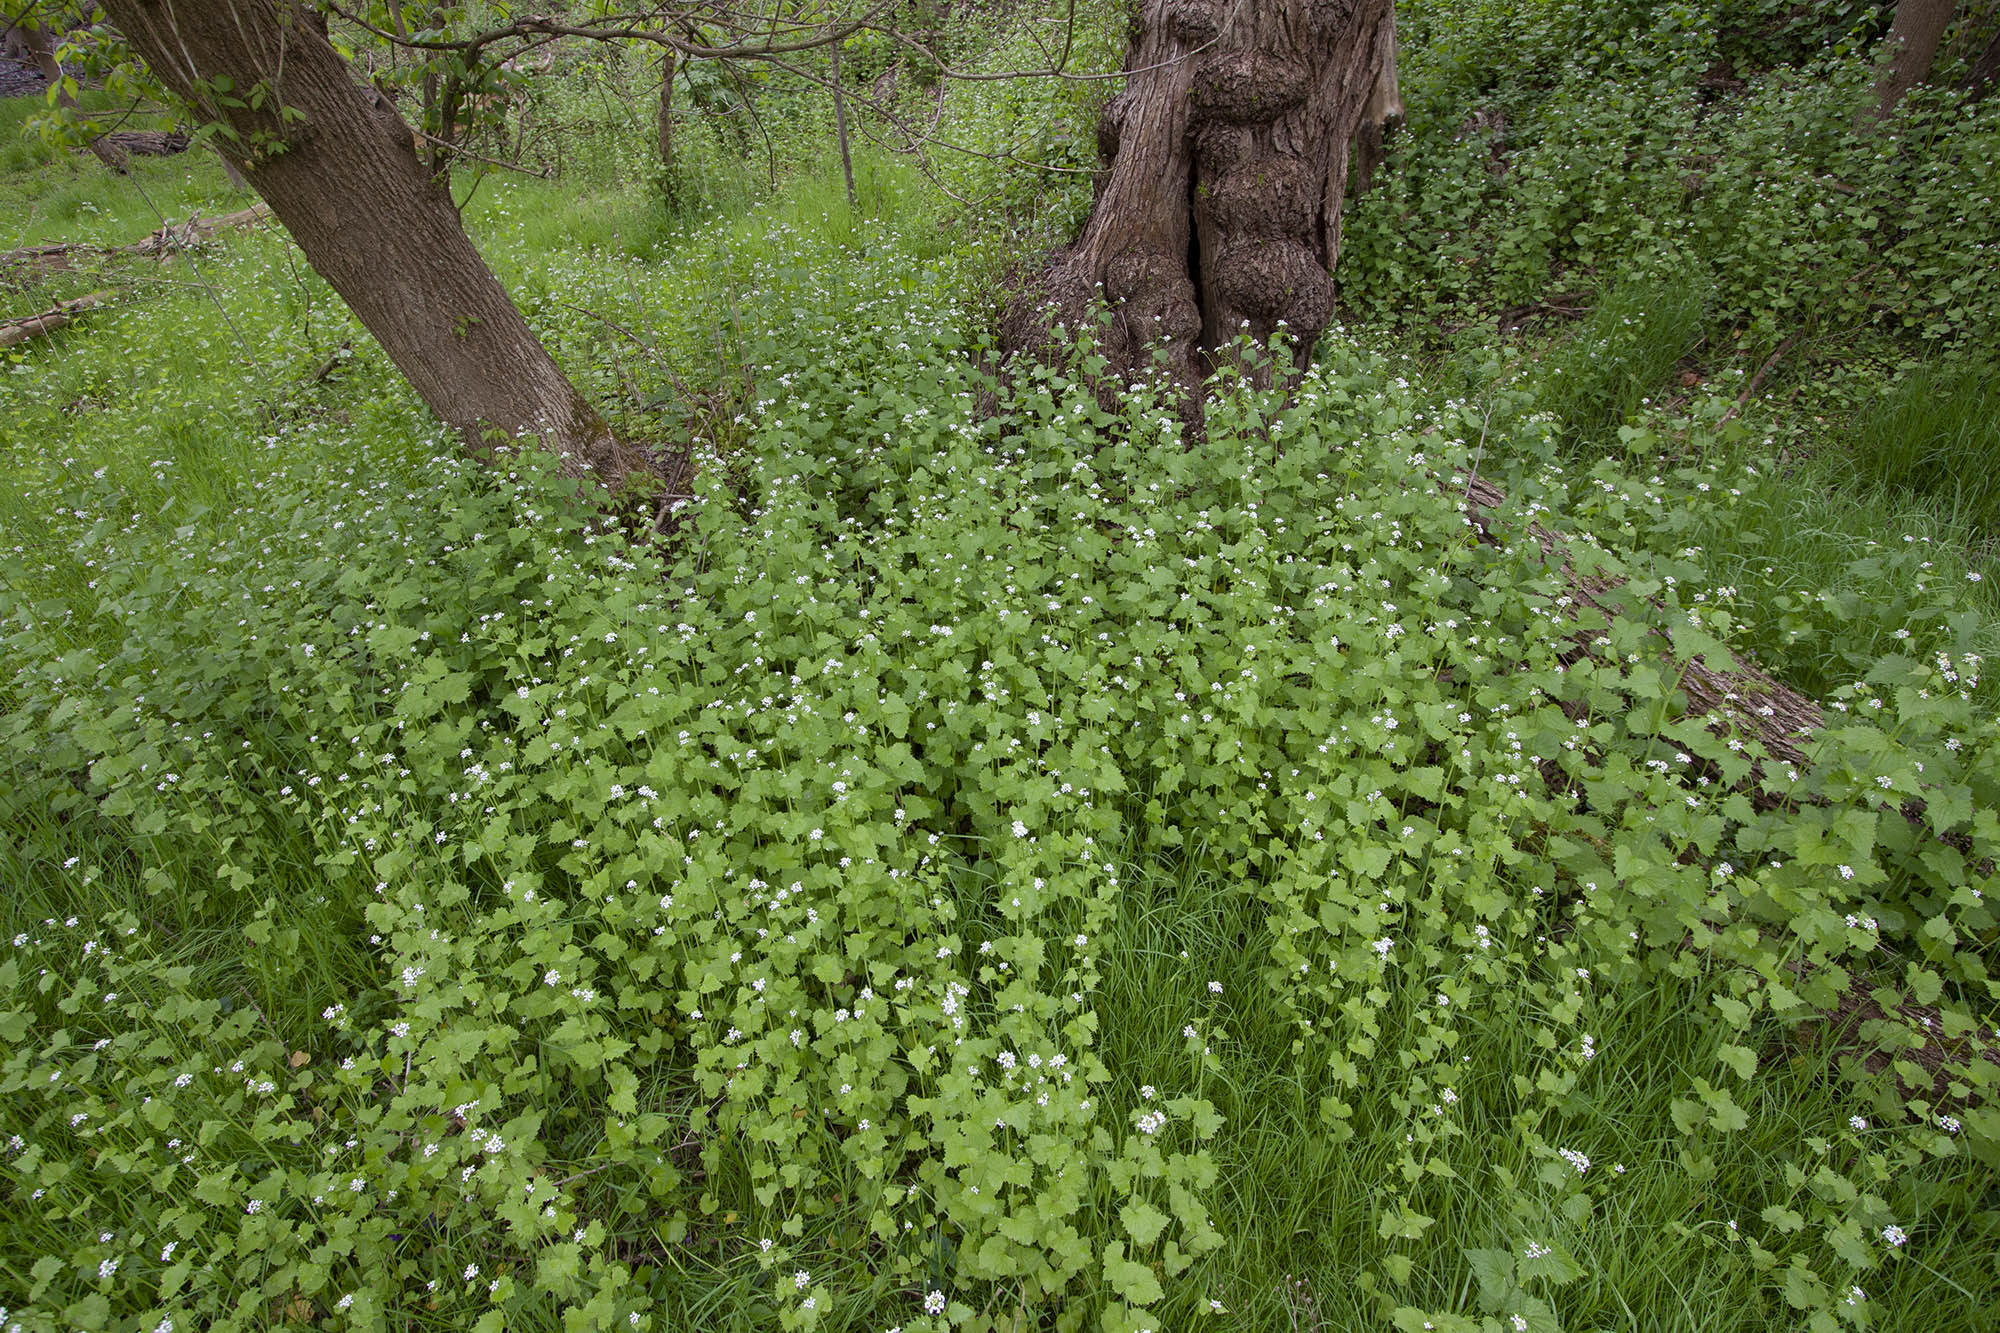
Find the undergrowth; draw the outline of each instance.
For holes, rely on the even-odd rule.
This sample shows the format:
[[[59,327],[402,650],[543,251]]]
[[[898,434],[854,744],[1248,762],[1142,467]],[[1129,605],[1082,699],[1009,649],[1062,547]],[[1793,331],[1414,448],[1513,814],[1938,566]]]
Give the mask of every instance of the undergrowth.
[[[1292,402],[1227,390],[1194,443],[1145,384],[1114,414],[1063,375],[1025,377],[982,412],[981,336],[943,266],[922,278],[892,232],[867,226],[834,242],[767,229],[743,351],[756,376],[737,451],[709,468],[675,547],[633,547],[528,456],[478,471],[409,415],[278,422],[240,459],[240,489],[156,517],[145,479],[37,453],[41,531],[8,520],[4,984],[11,1319],[26,1328],[344,1326],[1151,1328],[1389,1321],[1406,1328],[1598,1327],[1634,1317],[1689,1329],[1881,1322],[1941,1328],[1992,1295],[1989,913],[1995,774],[1977,667],[1933,624],[1874,667],[1794,771],[1733,725],[1682,715],[1677,670],[1736,634],[1731,589],[1621,536],[1674,521],[1645,478],[1539,470],[1502,521],[1560,523],[1584,567],[1633,578],[1577,657],[1560,577],[1533,542],[1479,543],[1449,490],[1483,446],[1475,406],[1431,399],[1352,346],[1333,345]]]
[[[2000,804],[1988,659],[1999,647],[1977,485],[1985,274],[1913,226],[1895,254],[1948,267],[1964,306],[1841,307],[1860,221],[1793,210],[1818,170],[1865,165],[1843,138],[1855,69],[1747,86],[1734,118],[1700,115],[1704,62],[1847,61],[1877,18],[1765,7],[1712,33],[1681,8],[1541,6],[1514,53],[1486,69],[1514,6],[1414,7],[1407,156],[1350,222],[1355,298],[1438,322],[1423,371],[1333,334],[1287,398],[1225,383],[1194,439],[1146,380],[1109,408],[1085,385],[1102,364],[989,376],[994,239],[950,231],[909,167],[863,153],[858,207],[822,172],[763,206],[630,184],[637,64],[582,71],[543,107],[614,147],[588,189],[496,175],[472,191],[467,220],[541,336],[628,436],[696,447],[698,486],[658,544],[607,521],[531,452],[471,466],[277,234],[238,237],[133,282],[125,302],[6,361],[0,535],[0,1197],[0,1328],[965,1329],[1395,1328],[1409,1330],[1974,1328],[1999,1301],[1993,887]],[[1735,397],[1807,307],[1931,368],[1898,398],[1869,370],[1828,390],[1864,428],[1843,452]],[[1714,245],[1629,233],[1685,165],[1639,121],[1765,153],[1764,185],[1709,207]],[[1823,705],[1798,762],[1757,737],[1769,693],[1690,713],[1684,672],[1745,651]],[[1047,117],[1096,91],[992,84],[944,120],[1055,164],[1088,159]],[[1618,180],[1549,136],[1502,179],[1455,118],[1472,95],[1521,124],[1593,126],[1629,151]],[[1080,195],[968,162],[947,176],[1020,239],[1072,217]],[[1851,179],[1872,207],[1937,197],[1917,157]],[[993,69],[1036,46],[974,10],[1001,38],[944,49]],[[1460,504],[1472,474],[1504,478],[1512,501],[1475,528]],[[1778,142],[1785,123],[1825,129],[1809,164]],[[1974,118],[1942,157],[1966,164],[1991,127]],[[1444,327],[1509,316],[1526,339]]]

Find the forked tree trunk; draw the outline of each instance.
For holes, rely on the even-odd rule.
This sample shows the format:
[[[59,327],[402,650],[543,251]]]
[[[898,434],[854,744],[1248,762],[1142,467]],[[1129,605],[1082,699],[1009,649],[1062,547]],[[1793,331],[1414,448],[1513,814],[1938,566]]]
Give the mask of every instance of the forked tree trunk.
[[[78,104],[64,83],[64,76],[56,55],[60,42],[58,34],[45,22],[34,30],[23,30],[26,46],[43,78],[50,86],[60,107],[73,113],[78,111]],[[107,169],[118,174],[125,174],[129,168],[126,154],[101,134],[92,136],[87,146]]]
[[[1186,387],[1198,383],[1214,353],[1241,332],[1261,341],[1282,328],[1306,345],[1330,322],[1350,148],[1377,89],[1388,89],[1382,105],[1396,105],[1393,90],[1394,27],[1391,0],[1143,0],[1127,61],[1128,83],[1101,116],[1097,139],[1108,170],[1083,234],[1009,310],[1002,333],[1016,350],[1045,343],[1053,320],[1075,328],[1101,295],[1113,314],[1099,348],[1120,372],[1141,369],[1162,348],[1171,372]]]
[[[1888,40],[1890,47],[1887,63],[1876,85],[1877,96],[1876,117],[1887,118],[1906,94],[1927,78],[1955,10],[1955,0],[1898,0]]]
[[[486,453],[492,436],[531,437],[561,456],[566,474],[595,477],[615,489],[635,473],[654,470],[644,455],[618,440],[555,364],[471,243],[447,192],[417,158],[409,128],[391,106],[353,78],[310,8],[294,0],[103,0],[103,7],[159,80],[205,119],[227,127],[223,151],[287,229],[313,267],[341,296],[430,408],[460,432],[473,452]],[[208,90],[227,78],[231,104],[221,106]]]

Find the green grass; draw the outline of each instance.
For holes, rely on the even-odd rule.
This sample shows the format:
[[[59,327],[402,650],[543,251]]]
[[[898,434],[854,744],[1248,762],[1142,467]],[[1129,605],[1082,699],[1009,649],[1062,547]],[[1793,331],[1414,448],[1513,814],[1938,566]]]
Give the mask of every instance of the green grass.
[[[113,175],[86,152],[66,152],[60,156],[23,130],[30,118],[47,114],[48,108],[35,98],[0,99],[0,218],[0,246],[7,248],[71,241],[120,245],[138,240],[168,221],[182,222],[196,209],[210,216],[247,206],[253,199],[231,187],[213,150],[198,149],[170,157],[135,157],[126,176]],[[172,123],[158,116],[140,116],[128,123],[130,128],[168,128]],[[82,101],[86,110],[110,109],[104,93],[86,90]]]
[[[1886,655],[1910,651],[1911,635],[1928,632],[1955,654],[1970,652],[1990,659],[2000,652],[2000,568],[1985,535],[1936,500],[1859,477],[1846,459],[1836,455],[1765,472],[1747,485],[1748,501],[1740,511],[1705,528],[1700,537],[1718,581],[1761,587],[1761,614],[1749,640],[1758,657],[1813,697],[1824,697]]]
[[[509,1327],[556,1327],[559,1310],[626,1274],[611,1315],[748,1330],[802,1313],[791,1273],[809,1270],[829,1328],[919,1323],[924,1291],[949,1291],[970,1321],[1126,1319],[1101,1268],[1156,1208],[1192,1265],[1145,1241],[1164,1293],[1137,1325],[1358,1328],[1418,1309],[1435,1322],[1560,1312],[1566,1326],[1764,1329],[1789,1318],[1783,1283],[1834,1282],[1839,1262],[1763,1218],[1795,1210],[1819,1226],[1912,1227],[1928,1269],[1895,1260],[1861,1277],[1880,1322],[1942,1328],[1987,1290],[1966,1164],[1900,1118],[1894,1093],[1786,1040],[1793,1019],[1719,1023],[1713,997],[1764,992],[1746,961],[1795,938],[1756,885],[1849,907],[1812,878],[1749,881],[1712,907],[1706,856],[1690,868],[1636,830],[1681,806],[1678,781],[1593,788],[1645,887],[1586,899],[1588,818],[1541,792],[1502,822],[1486,782],[1509,767],[1507,735],[1571,725],[1528,686],[1552,681],[1520,561],[1456,543],[1450,506],[1384,484],[1458,447],[1361,424],[1439,410],[1384,390],[1386,367],[1341,347],[1263,452],[1244,423],[1279,418],[1274,402],[1218,410],[1199,449],[1160,449],[1145,405],[1106,419],[1078,392],[1025,385],[993,422],[972,417],[963,312],[909,281],[918,247],[842,215],[824,182],[766,210],[711,223],[651,277],[653,290],[703,292],[730,256],[763,410],[738,444],[743,494],[713,493],[669,569],[584,527],[539,480],[513,491],[440,460],[408,397],[367,357],[278,416],[271,351],[234,365],[213,303],[180,290],[43,348],[10,416],[23,485],[7,518],[11,676],[6,745],[30,781],[9,806],[7,931],[29,934],[40,967],[77,956],[61,920],[131,922],[104,982],[148,1010],[73,1015],[17,990],[31,1023],[16,1074],[131,1030],[194,1070],[209,1040],[259,1078],[316,1077],[288,1094],[373,1142],[371,1106],[436,1135],[435,1109],[538,1065],[492,1112],[542,1117],[521,1151],[566,1188],[562,1233],[595,1220],[604,1278],[573,1289],[539,1272],[448,1173],[396,1175],[408,1203],[347,1213],[371,1260],[315,1278],[301,1241],[238,1226],[244,1204],[169,1221],[165,1200],[112,1185],[77,1219],[24,1202],[13,1253],[75,1255],[79,1300],[107,1250],[95,1228],[146,1233],[109,1299],[149,1319],[155,1233],[262,1256],[326,1318],[343,1291],[373,1291],[409,1326],[466,1326],[487,1299],[459,1271],[510,1276]],[[907,976],[969,984],[980,1052],[1069,1050],[1115,1143],[1151,1108],[1174,1107],[1160,1177],[1081,1130],[1033,1149],[964,1157],[1019,1217],[1071,1178],[1082,1186],[1050,1258],[1093,1257],[1049,1293],[996,1265],[991,1217],[939,1165],[988,1110],[904,1058],[952,1029],[911,1012],[894,1055],[847,1070],[836,1047],[797,1069],[812,1091],[714,1081],[731,1043],[697,1026],[626,1070],[674,1171],[622,1137],[608,1086],[567,1042],[642,1039],[696,1002],[699,912],[662,943],[629,916],[677,881],[679,857],[626,851],[600,782],[617,775],[720,839],[679,842],[710,876],[771,865]],[[778,663],[802,680],[831,654],[866,671],[792,725],[746,712],[713,754],[777,745],[777,780],[842,768],[864,784],[859,824],[812,800],[719,791],[670,738]],[[249,1162],[270,1181],[278,1217],[306,1222],[322,1153],[262,1138],[223,1079],[173,1112],[217,1124],[198,1171]],[[449,850],[495,826],[465,806],[463,756],[564,710],[588,752],[481,789],[506,836],[491,861]],[[297,337],[303,308],[277,237],[251,236],[210,257],[255,350]],[[1379,717],[1488,717],[1453,741],[1478,758],[1443,806],[1415,797]],[[507,230],[534,198],[495,193],[484,239],[526,286],[571,291],[590,261],[606,298],[625,284],[616,250],[539,251]],[[1119,629],[1066,664],[994,614],[1023,580]],[[1019,993],[1059,1021],[1025,1035],[976,944],[1034,939],[1058,969],[1081,933],[1094,962]],[[909,869],[911,888],[863,897],[798,861],[808,823]],[[49,1156],[77,1110],[123,1143],[124,1124],[80,1065],[60,1113],[20,1082],[4,1093]],[[896,691],[921,774],[875,788],[896,747],[838,723]],[[1402,808],[1384,827],[1350,805],[1327,845],[1298,834],[1308,787],[1359,802],[1377,784]],[[595,986],[614,1006],[575,1033],[540,1015],[546,970]],[[908,1139],[888,1203],[848,1139],[885,1113]],[[1931,904],[1939,875],[1886,845],[1871,852],[1897,879],[1854,907]],[[521,1006],[499,1047],[448,996],[474,976]],[[1909,704],[1895,725],[1935,772],[1964,716]],[[529,596],[546,647],[453,646]],[[1524,642],[1512,675],[1442,626],[1478,614]],[[1709,857],[1803,836],[1811,808],[1731,828]],[[1595,710],[1608,755],[1648,752],[1636,698]],[[418,629],[469,692],[419,705]],[[1786,1180],[1825,1165],[1877,1201],[1838,1206]],[[1158,679],[1135,680],[1130,646],[1169,629],[1182,644]],[[741,953],[768,914],[735,889],[716,902]],[[203,335],[223,350],[208,374],[164,386],[162,371]],[[1407,651],[1362,623],[1386,595],[1417,630]],[[610,309],[663,346],[682,305]],[[1064,802],[1044,764],[1096,788],[1120,772],[1126,795]],[[1676,942],[1735,917],[1769,930],[1683,953]],[[1353,559],[1395,585],[1359,604],[1345,595]],[[1101,522],[1133,541],[1150,525],[1171,551],[1090,545]],[[204,1281],[180,1308],[213,1320],[232,1283]],[[1012,753],[1057,708],[1080,735]],[[594,371],[586,324],[557,330],[573,368]],[[408,1078],[391,1025],[427,1014]],[[1399,861],[1397,819],[1424,824],[1429,853]],[[1056,888],[1024,921],[1007,904],[1043,878]],[[831,1032],[836,996],[787,1000]],[[895,832],[890,793],[938,843]],[[1328,510],[1324,458],[1356,499]],[[601,696],[598,682],[651,680],[670,688]],[[546,910],[502,887],[522,875],[541,885]],[[901,648],[940,621],[966,638]],[[206,1028],[174,1016],[207,1001],[224,1006]],[[879,1109],[840,1109],[847,1078]],[[1368,736],[1331,757],[1313,737]],[[399,969],[423,967],[412,1009]],[[1008,832],[1033,817],[1048,846]],[[1084,721],[1101,689],[1119,710]]]
[[[2000,469],[1993,465],[2000,456],[2000,386],[1990,365],[1973,363],[1949,367],[1926,365],[1898,378],[1855,425],[1851,447],[1855,468],[1862,477],[1912,494],[1931,504],[1949,522],[1988,543],[2000,536]]]
[[[1680,364],[1701,342],[1706,321],[1707,286],[1697,277],[1683,274],[1670,278],[1637,278],[1621,283],[1603,298],[1573,332],[1558,335],[1531,371],[1536,406],[1559,422],[1573,455],[1594,454],[1616,446],[1615,429],[1648,405]]]

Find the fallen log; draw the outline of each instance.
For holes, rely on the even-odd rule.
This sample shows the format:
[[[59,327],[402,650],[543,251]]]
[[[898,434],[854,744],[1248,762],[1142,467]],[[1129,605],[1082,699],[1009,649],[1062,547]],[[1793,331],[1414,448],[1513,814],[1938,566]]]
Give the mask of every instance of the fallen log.
[[[109,288],[57,303],[45,312],[0,324],[0,348],[10,347],[36,337],[48,335],[70,324],[81,313],[108,303],[116,294]]]
[[[193,139],[188,132],[176,129],[168,131],[113,131],[102,136],[100,141],[129,155],[146,156],[171,156],[187,151]]]
[[[123,255],[163,258],[203,243],[222,232],[250,226],[269,216],[268,206],[261,204],[214,218],[203,218],[198,212],[182,223],[167,223],[140,241],[124,246],[107,246],[83,242],[53,243],[27,247],[0,254],[0,277],[32,278],[76,268],[80,259]]]
[[[30,278],[52,273],[69,271],[76,267],[76,259],[86,256],[100,256],[116,252],[114,248],[80,243],[56,243],[27,247],[0,254],[0,274],[9,277],[21,276]]]
[[[154,257],[162,257],[196,247],[223,232],[253,225],[269,216],[268,205],[260,204],[215,218],[204,218],[199,213],[193,214],[184,224],[167,223],[139,242],[121,248],[122,253]]]
[[[1727,650],[1725,662],[1712,662],[1700,654],[1689,658],[1677,684],[1687,700],[1689,716],[1701,717],[1717,732],[1740,730],[1760,740],[1768,757],[1802,768],[1807,762],[1806,744],[1826,723],[1820,706]],[[1571,602],[1564,608],[1573,620],[1592,609],[1612,620],[1619,612],[1599,599],[1625,580],[1581,575],[1570,558],[1568,540],[1540,524],[1531,521],[1526,529],[1546,560],[1559,561]],[[1457,476],[1443,484],[1462,496],[1462,503],[1482,542],[1502,546],[1497,517],[1507,500],[1500,488],[1481,478]],[[1579,639],[1573,660],[1587,656],[1590,648]],[[1753,774],[1760,768],[1753,760]]]

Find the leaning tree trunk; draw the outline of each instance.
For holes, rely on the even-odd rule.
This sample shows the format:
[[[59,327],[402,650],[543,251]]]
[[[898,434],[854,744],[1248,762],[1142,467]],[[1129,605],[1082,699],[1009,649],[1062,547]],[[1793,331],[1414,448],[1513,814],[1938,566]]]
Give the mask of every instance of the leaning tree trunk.
[[[206,119],[224,125],[223,150],[296,241],[310,265],[337,291],[430,408],[483,456],[496,438],[531,437],[561,456],[566,474],[595,477],[616,490],[634,473],[653,470],[643,454],[617,440],[593,407],[580,396],[526,323],[465,233],[446,188],[417,159],[410,130],[390,104],[356,81],[331,45],[317,16],[298,0],[102,0],[103,7],[159,80]],[[205,92],[224,77],[235,91],[225,107]]]
[[[1888,117],[1906,94],[1927,78],[1955,9],[1955,0],[1898,0],[1890,29],[1888,62],[1876,85],[1877,101],[1875,113],[1878,119]]]
[[[60,44],[56,32],[44,21],[34,30],[23,30],[27,48],[44,80],[49,84],[59,106],[73,114],[79,111],[78,103],[68,89],[56,54]],[[118,174],[125,174],[129,168],[126,154],[102,134],[95,134],[89,140],[87,146],[107,169]]]
[[[1117,371],[1143,369],[1158,347],[1181,385],[1197,385],[1215,353],[1241,332],[1261,341],[1283,328],[1307,345],[1329,322],[1351,143],[1394,58],[1392,0],[1143,0],[1127,61],[1128,83],[1100,117],[1097,140],[1109,167],[1083,234],[1010,309],[1003,332],[1015,349],[1046,345],[1054,320],[1073,328],[1090,318],[1099,295],[1109,305],[1112,321],[1098,345]]]

